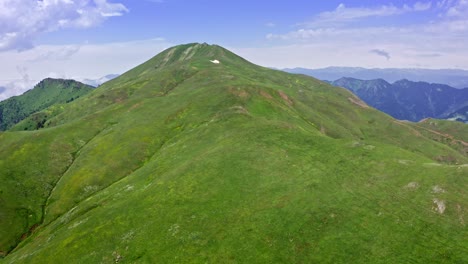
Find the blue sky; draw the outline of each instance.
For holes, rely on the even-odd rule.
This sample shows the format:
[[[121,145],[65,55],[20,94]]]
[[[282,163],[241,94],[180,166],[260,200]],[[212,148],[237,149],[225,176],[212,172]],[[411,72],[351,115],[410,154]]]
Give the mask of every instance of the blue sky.
[[[320,68],[331,66],[351,66],[389,68],[453,68],[468,69],[468,0],[379,1],[375,0],[308,1],[294,0],[284,1],[250,0],[225,1],[215,0],[6,0],[0,0],[0,82],[0,86],[6,87],[0,95],[0,100],[30,88],[37,82],[47,77],[84,79],[97,78],[110,73],[121,73],[143,62],[168,47],[179,44],[193,42],[205,42],[219,44],[260,65],[279,68],[292,67]]]

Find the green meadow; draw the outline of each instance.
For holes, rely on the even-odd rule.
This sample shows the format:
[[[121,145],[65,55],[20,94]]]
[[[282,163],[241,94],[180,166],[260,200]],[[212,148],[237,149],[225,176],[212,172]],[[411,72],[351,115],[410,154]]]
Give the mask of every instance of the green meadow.
[[[168,49],[143,64],[66,104],[55,104],[25,119],[0,135],[0,256],[0,263],[357,263],[468,263],[468,180],[468,125],[436,120],[414,123],[399,121],[368,106],[348,91],[306,76],[290,74],[257,66],[216,45],[188,44]]]

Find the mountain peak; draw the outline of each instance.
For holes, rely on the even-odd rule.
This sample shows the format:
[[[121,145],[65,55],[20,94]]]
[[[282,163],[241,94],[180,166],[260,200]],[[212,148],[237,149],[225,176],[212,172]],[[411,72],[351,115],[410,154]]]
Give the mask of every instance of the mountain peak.
[[[222,47],[216,44],[198,43],[190,43],[175,46],[167,49],[151,59],[153,65],[158,68],[171,65],[192,64],[199,66],[234,64],[238,65],[247,63],[252,66],[252,64],[237,55]]]
[[[164,51],[160,54],[158,56],[162,58],[163,65],[169,64],[175,62],[179,62],[190,61],[193,59],[202,59],[213,61],[217,60],[218,61],[229,51],[217,45],[212,45],[205,43],[189,43],[175,46],[168,49]]]
[[[218,45],[212,45],[205,43],[190,43],[171,47],[163,51],[144,63],[129,71],[123,74],[118,79],[125,82],[135,80],[140,78],[147,79],[153,79],[155,75],[164,72],[169,75],[175,76],[184,73],[189,75],[195,71],[202,70],[223,70],[229,68],[235,68],[244,72],[255,69],[255,65],[226,49]]]
[[[12,97],[4,101],[0,102],[0,131],[6,130],[11,128],[18,123],[32,114],[45,109],[55,104],[66,104],[92,91],[93,87],[84,84],[73,80],[46,78],[38,83],[33,89],[27,91],[23,94],[18,96]],[[18,130],[31,130],[41,128],[44,124],[40,118],[39,123],[27,122]],[[34,117],[42,117],[47,114],[41,115],[37,115]]]
[[[60,85],[58,84],[70,85],[72,84],[83,85],[83,83],[77,81],[72,79],[51,78],[49,77],[40,81],[37,85],[38,87],[42,87],[46,86],[50,84],[55,84]],[[68,88],[68,86],[67,86],[63,88]]]

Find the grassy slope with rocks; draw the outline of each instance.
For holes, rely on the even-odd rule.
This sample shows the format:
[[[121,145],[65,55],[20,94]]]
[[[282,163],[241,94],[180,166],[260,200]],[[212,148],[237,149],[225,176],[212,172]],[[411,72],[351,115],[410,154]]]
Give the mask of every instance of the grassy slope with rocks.
[[[1,226],[8,226],[0,231],[0,250],[6,253],[22,240],[0,263],[58,263],[66,261],[88,263],[208,262],[223,263],[352,262],[356,263],[439,262],[465,262],[468,258],[466,248],[467,194],[467,155],[456,146],[435,140],[418,125],[396,120],[366,105],[348,91],[305,76],[289,74],[256,66],[220,47],[203,44],[187,44],[168,49],[152,59],[60,109],[49,110],[44,130],[0,133],[0,178],[3,184],[0,191]],[[459,126],[453,138],[457,140],[468,131],[467,126]],[[209,60],[220,60],[218,65]]]
[[[29,116],[34,113],[45,109],[56,104],[63,104],[68,103],[93,90],[93,87],[84,84],[73,80],[54,79],[48,78],[40,82],[32,89],[19,96],[12,97],[4,101],[0,102],[0,130],[3,131],[8,129]],[[23,129],[33,130],[43,126],[42,122],[48,116],[38,115],[31,116],[31,118],[38,127],[31,127],[31,125],[25,125]]]

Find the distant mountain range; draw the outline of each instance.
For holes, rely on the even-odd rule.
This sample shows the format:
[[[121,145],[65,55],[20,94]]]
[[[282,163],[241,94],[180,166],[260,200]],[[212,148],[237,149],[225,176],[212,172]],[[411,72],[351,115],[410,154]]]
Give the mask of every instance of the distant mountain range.
[[[415,82],[407,80],[403,80],[397,81],[391,84],[383,79],[367,80],[362,80],[344,77],[332,82],[333,85],[343,87],[351,91],[371,106],[401,120],[419,121],[422,119],[430,117],[432,118],[449,119],[461,121],[466,121],[466,113],[468,105],[468,88],[462,89],[457,89],[447,85],[439,84],[432,84],[425,82]]]
[[[97,87],[108,81],[113,79],[119,76],[119,74],[107,74],[109,75],[105,75],[105,76],[98,79],[85,79],[81,80],[82,83],[95,87]]]
[[[381,69],[377,68],[369,69],[357,67],[327,67],[329,68],[315,69],[295,68],[282,70],[292,73],[298,73],[308,75],[323,80],[333,81],[343,77],[348,77],[365,80],[377,79],[380,78],[392,83],[393,82],[403,79],[414,81],[422,81],[432,83],[441,83],[449,85],[456,88],[468,88],[468,71],[455,69],[399,69],[393,68]]]
[[[462,122],[467,123],[468,123],[468,106],[465,106],[453,112],[447,116],[448,121],[449,120]]]
[[[55,104],[65,103],[70,102],[87,93],[94,89],[90,86],[73,80],[54,79],[48,78],[40,82],[32,89],[19,96],[15,96],[0,102],[0,131],[7,130],[25,118],[32,114]]]

